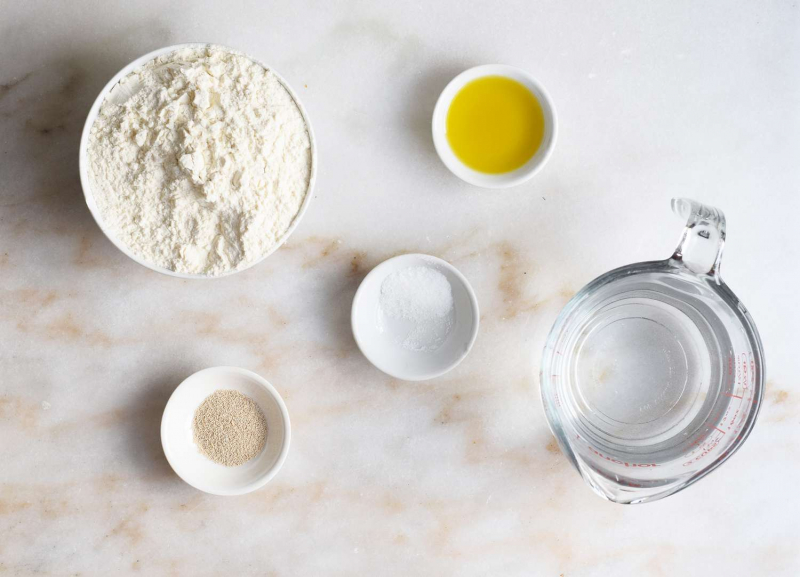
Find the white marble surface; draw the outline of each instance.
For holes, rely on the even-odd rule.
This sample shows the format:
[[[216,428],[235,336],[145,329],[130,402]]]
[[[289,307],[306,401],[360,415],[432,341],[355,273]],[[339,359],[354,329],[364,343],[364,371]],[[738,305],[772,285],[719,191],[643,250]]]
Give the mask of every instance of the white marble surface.
[[[797,379],[796,225],[800,207],[800,10],[794,2],[444,2],[408,4],[380,2],[17,2],[0,2],[0,574],[104,575],[134,573],[149,575],[797,575],[800,571],[798,535],[800,512],[800,386]],[[595,497],[555,448],[540,407],[537,372],[541,344],[561,305],[587,281],[614,266],[668,256],[681,228],[667,205],[675,194],[693,197],[726,210],[730,227],[722,274],[752,312],[766,345],[768,388],[759,422],[743,449],[714,474],[680,494],[650,505],[623,507]],[[237,47],[271,64],[298,89],[315,125],[321,162],[315,202],[287,246],[252,270],[215,282],[180,281],[148,271],[127,259],[103,237],[83,203],[77,169],[78,137],[92,99],[115,71],[146,51],[184,41],[210,41]],[[175,477],[161,452],[158,426],[166,398],[182,379],[199,368],[222,364],[240,365],[266,376],[284,394],[295,426],[292,450],[281,474],[263,490],[238,499],[201,494]],[[421,384],[398,382],[372,369],[353,344],[348,324],[350,300],[365,271],[391,255],[409,251],[431,252],[456,264],[472,282],[482,306],[481,334],[471,355],[452,374]],[[433,151],[428,125],[435,99],[448,80],[465,67],[494,61],[529,69],[549,90],[560,113],[560,136],[553,159],[536,179],[514,190],[485,192],[462,183],[447,172]]]

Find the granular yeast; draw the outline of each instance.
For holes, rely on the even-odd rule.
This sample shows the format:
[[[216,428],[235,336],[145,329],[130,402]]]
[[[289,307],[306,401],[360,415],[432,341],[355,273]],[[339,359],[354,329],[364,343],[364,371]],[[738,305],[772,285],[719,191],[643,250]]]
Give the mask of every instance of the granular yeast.
[[[215,462],[227,466],[235,466],[242,465],[260,454],[266,443],[267,431],[267,424],[265,416],[257,404],[249,397],[235,390],[217,390],[203,401],[196,411],[193,421],[194,440],[203,454]]]

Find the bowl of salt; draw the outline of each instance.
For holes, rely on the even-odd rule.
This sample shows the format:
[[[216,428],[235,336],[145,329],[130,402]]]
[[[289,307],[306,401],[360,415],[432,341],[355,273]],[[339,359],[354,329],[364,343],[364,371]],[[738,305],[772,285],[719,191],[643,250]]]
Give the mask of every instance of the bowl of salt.
[[[402,380],[419,381],[438,377],[454,368],[466,357],[477,337],[479,322],[479,310],[476,296],[467,279],[451,264],[439,258],[422,254],[408,254],[392,258],[378,265],[363,280],[353,300],[351,321],[354,338],[361,351],[374,366],[389,375]]]

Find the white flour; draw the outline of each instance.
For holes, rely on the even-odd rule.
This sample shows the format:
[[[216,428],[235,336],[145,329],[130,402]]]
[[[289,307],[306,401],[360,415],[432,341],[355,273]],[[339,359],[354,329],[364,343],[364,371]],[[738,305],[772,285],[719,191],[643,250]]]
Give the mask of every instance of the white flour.
[[[89,143],[89,170],[93,195],[105,225],[115,237],[140,258],[173,271],[214,276],[247,266],[273,248],[291,225],[306,196],[311,172],[311,149],[307,126],[292,97],[272,73],[245,57],[215,46],[186,49],[160,57],[123,79],[120,94],[129,86],[135,94],[119,106],[108,97],[93,125]]]

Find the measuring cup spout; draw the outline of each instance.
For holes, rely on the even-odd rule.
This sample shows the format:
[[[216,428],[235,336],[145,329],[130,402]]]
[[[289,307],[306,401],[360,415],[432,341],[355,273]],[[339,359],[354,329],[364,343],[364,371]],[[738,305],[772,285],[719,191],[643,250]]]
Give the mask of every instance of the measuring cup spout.
[[[694,273],[713,277],[717,284],[721,284],[720,270],[721,258],[726,236],[726,223],[724,213],[717,208],[705,205],[690,199],[672,199],[672,209],[674,213],[686,221],[678,246],[671,258],[676,261],[681,263]]]

